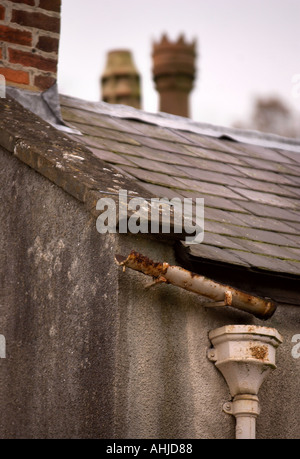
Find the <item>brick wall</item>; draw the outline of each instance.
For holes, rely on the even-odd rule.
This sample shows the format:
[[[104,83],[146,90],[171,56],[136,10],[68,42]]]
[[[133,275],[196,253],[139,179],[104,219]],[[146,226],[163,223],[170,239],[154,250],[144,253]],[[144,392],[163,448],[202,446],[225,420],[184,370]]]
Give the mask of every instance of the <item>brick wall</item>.
[[[60,26],[60,16],[61,0],[17,0],[13,1],[5,0],[1,0],[0,9],[0,74],[4,75],[7,85],[16,86],[37,91],[43,91],[49,88],[55,83],[57,76],[57,72]]]

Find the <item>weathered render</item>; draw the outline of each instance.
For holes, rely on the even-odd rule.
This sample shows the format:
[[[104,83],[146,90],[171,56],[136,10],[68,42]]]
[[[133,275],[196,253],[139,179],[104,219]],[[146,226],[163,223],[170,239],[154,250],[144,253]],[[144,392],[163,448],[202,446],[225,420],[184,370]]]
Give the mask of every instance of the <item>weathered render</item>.
[[[219,327],[237,324],[273,327],[279,331],[284,340],[277,350],[277,368],[262,386],[259,396],[262,411],[257,420],[257,438],[300,438],[299,385],[300,360],[292,356],[292,337],[300,333],[299,298],[299,249],[297,232],[299,205],[297,186],[283,185],[282,189],[296,194],[291,198],[284,198],[294,206],[292,210],[274,205],[266,206],[270,218],[262,217],[261,223],[274,223],[269,233],[285,240],[256,241],[251,235],[269,232],[257,228],[256,214],[244,209],[261,209],[260,203],[245,198],[207,194],[208,217],[208,236],[203,245],[192,246],[189,253],[184,243],[166,235],[99,234],[96,229],[96,202],[101,196],[123,188],[145,197],[169,190],[169,197],[182,188],[173,185],[183,182],[172,177],[171,152],[177,161],[186,161],[180,153],[156,148],[158,141],[153,134],[153,145],[146,148],[142,141],[152,142],[150,136],[133,137],[137,144],[123,142],[125,134],[111,128],[112,123],[126,130],[134,126],[170,137],[160,145],[181,148],[170,142],[181,133],[145,123],[93,113],[93,119],[103,123],[98,128],[82,121],[79,127],[97,132],[97,151],[83,145],[83,141],[90,145],[92,138],[80,136],[75,140],[44,122],[11,99],[0,100],[1,204],[1,294],[0,333],[6,337],[7,358],[1,360],[0,437],[8,438],[234,438],[235,423],[231,416],[222,412],[223,403],[231,400],[229,390],[221,375],[206,355],[210,347],[209,332]],[[207,306],[207,298],[166,283],[149,286],[152,278],[128,269],[124,272],[115,262],[115,254],[128,255],[133,249],[156,261],[183,266],[256,295],[273,298],[279,305],[269,321],[263,321],[248,313],[231,308],[212,308]],[[243,226],[230,223],[237,231],[233,237],[219,230],[227,226],[220,219],[226,204],[236,208],[237,216],[247,219],[248,237],[238,236]],[[143,164],[139,170],[123,163],[130,160],[116,146],[138,163],[145,159],[144,154],[157,154],[156,169],[162,168],[155,177]],[[201,148],[199,154],[216,155],[206,164],[229,167],[216,159],[221,151]],[[154,177],[169,179],[164,168],[170,165],[170,187],[160,188]],[[271,250],[271,255],[253,255],[251,251],[256,246]],[[296,183],[299,165],[285,165]],[[198,162],[198,147],[194,146],[188,159]],[[223,141],[199,135],[201,139],[223,145]],[[201,177],[192,184],[200,183],[193,196],[201,194]],[[289,215],[290,226],[280,220]],[[288,153],[294,160],[298,161],[297,153]],[[235,154],[222,154],[234,161]],[[239,148],[227,140],[224,145]],[[268,266],[260,266],[264,257]],[[274,168],[279,164],[270,160]]]

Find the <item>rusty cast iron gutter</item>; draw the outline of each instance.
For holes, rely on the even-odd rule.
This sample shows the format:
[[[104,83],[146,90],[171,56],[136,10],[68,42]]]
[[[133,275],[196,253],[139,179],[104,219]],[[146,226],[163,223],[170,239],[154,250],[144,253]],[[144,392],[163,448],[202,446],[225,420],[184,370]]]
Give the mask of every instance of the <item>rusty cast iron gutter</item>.
[[[144,256],[134,251],[133,250],[127,258],[121,255],[116,255],[115,258],[117,264],[125,269],[127,267],[153,277],[156,283],[164,282],[169,283],[200,295],[210,298],[214,302],[209,302],[204,306],[228,306],[251,313],[257,318],[265,320],[270,318],[274,313],[277,307],[275,302],[267,298],[257,297],[226,285],[224,285],[200,275],[193,273],[178,266],[173,266],[166,263],[156,263]]]

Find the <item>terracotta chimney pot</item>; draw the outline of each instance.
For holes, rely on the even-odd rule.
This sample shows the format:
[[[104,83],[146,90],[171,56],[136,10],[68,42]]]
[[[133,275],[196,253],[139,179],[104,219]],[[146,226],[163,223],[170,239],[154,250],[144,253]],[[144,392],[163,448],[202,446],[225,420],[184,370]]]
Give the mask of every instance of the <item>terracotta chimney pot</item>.
[[[195,68],[196,48],[196,42],[190,44],[186,43],[183,35],[180,36],[176,42],[171,42],[166,35],[163,35],[161,41],[153,44],[153,78],[158,92],[160,96],[160,111],[186,117],[189,117],[189,94],[193,88],[196,70]]]

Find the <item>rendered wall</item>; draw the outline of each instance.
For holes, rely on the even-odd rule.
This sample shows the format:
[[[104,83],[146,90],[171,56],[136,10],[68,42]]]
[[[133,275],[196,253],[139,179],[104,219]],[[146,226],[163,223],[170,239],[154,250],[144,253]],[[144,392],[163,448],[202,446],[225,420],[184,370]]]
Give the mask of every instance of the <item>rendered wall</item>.
[[[1,151],[1,250],[1,286],[0,333],[5,336],[7,344],[7,358],[1,361],[0,438],[70,438],[108,436],[113,435],[114,413],[113,401],[114,395],[113,380],[115,369],[116,316],[117,312],[117,279],[115,269],[110,260],[113,238],[102,239],[95,229],[95,222],[79,203],[49,181],[5,152]]]

